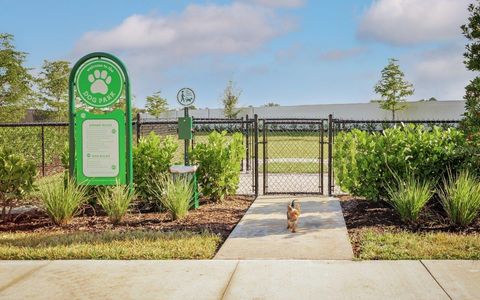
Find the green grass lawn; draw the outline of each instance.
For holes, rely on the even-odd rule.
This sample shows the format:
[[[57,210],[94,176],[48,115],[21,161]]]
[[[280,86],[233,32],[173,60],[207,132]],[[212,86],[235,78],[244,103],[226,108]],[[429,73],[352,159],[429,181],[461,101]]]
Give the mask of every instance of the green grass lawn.
[[[167,233],[152,231],[140,231],[120,232],[109,231],[101,233],[76,232],[72,233],[53,232],[45,233],[0,233],[0,260],[57,259],[209,259],[213,257],[221,241],[219,236],[209,233],[198,234],[186,232],[177,232]]]
[[[361,234],[360,243],[360,253],[358,257],[365,260],[391,260],[414,259],[480,259],[480,234],[475,234],[464,235],[460,234],[438,232],[434,233],[415,233],[409,232],[387,233],[379,233],[371,230],[367,230]]]

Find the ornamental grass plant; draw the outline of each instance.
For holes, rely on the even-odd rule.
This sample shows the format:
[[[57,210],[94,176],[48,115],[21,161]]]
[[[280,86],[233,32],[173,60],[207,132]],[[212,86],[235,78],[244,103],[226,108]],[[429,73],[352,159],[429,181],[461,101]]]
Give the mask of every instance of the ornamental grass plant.
[[[449,171],[448,177],[443,179],[443,187],[439,192],[440,197],[443,208],[447,214],[450,222],[452,225],[463,226],[467,226],[473,222],[478,215],[480,210],[480,183],[477,177],[467,170],[462,170],[455,176]]]
[[[108,187],[102,191],[99,191],[98,196],[98,202],[107,214],[110,220],[114,224],[120,223],[123,218],[126,214],[128,210],[131,203],[135,196],[135,194],[133,190],[130,186],[117,183],[116,185]]]
[[[79,211],[81,205],[87,201],[86,190],[86,186],[77,185],[73,180],[69,179],[65,182],[58,180],[40,187],[39,194],[43,208],[53,222],[58,225],[61,226],[68,224]]]
[[[418,179],[413,174],[408,174],[403,178],[395,176],[397,184],[392,186],[391,185],[387,186],[388,197],[387,201],[397,212],[400,216],[402,222],[409,223],[416,223],[420,213],[426,204],[434,194],[434,185],[431,181]]]
[[[156,195],[160,206],[164,208],[171,213],[172,219],[175,220],[184,218],[187,214],[190,207],[193,194],[193,186],[189,176],[178,176],[174,177],[170,175],[163,175],[157,180],[152,180],[152,193]]]

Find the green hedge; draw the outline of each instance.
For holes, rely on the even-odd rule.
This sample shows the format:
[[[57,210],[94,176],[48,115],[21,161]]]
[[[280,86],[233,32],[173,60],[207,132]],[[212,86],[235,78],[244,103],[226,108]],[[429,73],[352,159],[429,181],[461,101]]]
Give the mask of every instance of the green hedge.
[[[334,170],[337,183],[342,190],[356,196],[362,196],[374,201],[385,198],[387,194],[386,186],[395,184],[394,173],[403,176],[408,172],[422,179],[437,180],[445,176],[448,169],[455,172],[463,166],[466,159],[464,153],[465,139],[462,132],[453,128],[445,129],[438,127],[429,130],[421,126],[409,125],[387,129],[380,133],[371,133],[355,129],[349,132],[342,132],[336,135],[334,153]]]

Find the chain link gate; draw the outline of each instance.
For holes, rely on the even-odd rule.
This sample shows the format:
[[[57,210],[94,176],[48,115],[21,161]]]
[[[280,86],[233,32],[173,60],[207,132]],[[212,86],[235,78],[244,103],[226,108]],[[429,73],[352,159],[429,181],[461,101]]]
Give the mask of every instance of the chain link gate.
[[[329,164],[331,155],[331,133],[329,129],[329,119],[263,119],[260,124],[262,135],[262,148],[259,152],[262,164],[259,169],[262,175],[263,194],[331,194],[332,172]]]

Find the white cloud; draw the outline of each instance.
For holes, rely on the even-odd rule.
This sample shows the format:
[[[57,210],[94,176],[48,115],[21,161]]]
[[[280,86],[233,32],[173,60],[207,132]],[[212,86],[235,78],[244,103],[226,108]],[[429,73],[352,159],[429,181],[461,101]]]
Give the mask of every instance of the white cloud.
[[[293,8],[303,6],[305,2],[304,0],[242,0],[249,2],[265,6],[272,7],[284,7]]]
[[[416,89],[416,93],[415,98],[428,98],[433,96],[438,99],[447,100],[459,100],[463,98],[464,93],[464,89],[470,79],[475,75],[471,72],[467,71],[463,63],[463,46],[462,44],[448,46],[432,51],[426,52],[419,56],[417,61],[412,68],[412,72]]]
[[[460,37],[462,32],[459,27],[467,21],[468,13],[466,9],[471,0],[378,0],[373,3],[362,17],[360,23],[358,30],[358,34],[361,39],[374,40],[395,45],[405,45],[435,41],[442,41]]]
[[[82,53],[93,51],[111,51],[126,56],[131,60],[148,64],[176,62],[202,55],[246,53],[260,48],[274,38],[292,29],[294,25],[291,19],[277,15],[274,10],[243,3],[236,2],[229,5],[190,5],[177,15],[162,16],[154,15],[133,15],[127,18],[119,25],[109,30],[87,32],[76,45],[74,53]]]

